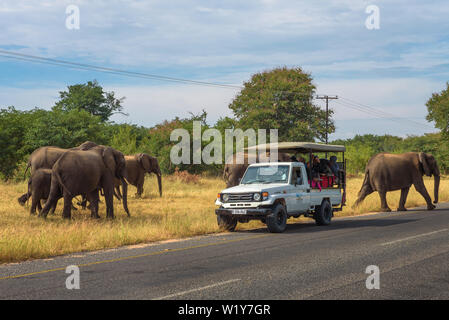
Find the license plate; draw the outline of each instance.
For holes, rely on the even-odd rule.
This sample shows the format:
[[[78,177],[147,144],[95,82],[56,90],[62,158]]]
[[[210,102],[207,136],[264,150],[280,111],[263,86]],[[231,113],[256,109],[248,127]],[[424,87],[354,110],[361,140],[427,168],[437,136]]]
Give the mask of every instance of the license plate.
[[[232,214],[237,215],[247,214],[247,210],[245,209],[233,209],[232,212]]]

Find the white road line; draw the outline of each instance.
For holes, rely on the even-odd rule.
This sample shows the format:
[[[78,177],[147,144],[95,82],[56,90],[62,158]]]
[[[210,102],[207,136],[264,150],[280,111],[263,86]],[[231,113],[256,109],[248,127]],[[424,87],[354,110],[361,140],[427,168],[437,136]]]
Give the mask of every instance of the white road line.
[[[443,229],[427,233],[421,234],[415,236],[411,236],[406,238],[396,240],[389,242],[387,242],[380,245],[384,246],[396,243],[413,239],[417,238],[434,234],[449,230],[447,229],[449,228],[444,228],[446,229]]]
[[[153,299],[154,300],[158,300],[169,299],[177,296],[184,295],[190,293],[208,289],[211,288],[227,284],[239,281],[241,281],[241,279],[231,279],[231,280],[220,282],[206,286],[198,288],[180,292],[165,296]]]

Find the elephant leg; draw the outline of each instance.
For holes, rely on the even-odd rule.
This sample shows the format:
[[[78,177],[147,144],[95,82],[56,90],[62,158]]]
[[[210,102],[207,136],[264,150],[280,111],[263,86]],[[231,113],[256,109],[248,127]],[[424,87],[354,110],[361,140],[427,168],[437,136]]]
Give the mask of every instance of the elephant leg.
[[[425,200],[427,204],[427,208],[428,210],[432,210],[436,208],[435,207],[432,203],[431,199],[426,189],[423,181],[419,181],[416,183],[414,183],[414,186],[417,191],[422,195]]]
[[[80,204],[79,205],[83,208],[81,209],[86,210],[87,204],[87,200],[88,202],[86,195],[83,194],[82,196],[82,200]]]
[[[109,188],[105,188],[104,193],[105,191],[105,200],[106,204],[107,218],[109,218],[113,219],[114,217],[113,198],[113,191],[108,189]]]
[[[41,217],[46,218],[49,211],[53,206],[55,206],[58,200],[61,196],[59,185],[57,182],[52,180],[51,186],[50,188],[50,192],[46,202],[39,215],[39,217]]]
[[[57,204],[57,201],[54,201],[54,203],[51,207],[50,211],[49,211],[52,216],[55,212]]]
[[[137,190],[136,197],[141,198],[143,193],[143,182],[137,186]]]
[[[378,191],[380,197],[381,203],[381,210],[384,212],[391,212],[391,210],[388,206],[386,196],[386,191]]]
[[[108,174],[107,174],[102,177],[102,181],[101,182],[104,194],[104,196],[106,204],[106,209],[107,215],[106,213],[107,218],[109,218],[113,219],[114,217],[113,199],[114,193],[114,181],[113,177]]]
[[[98,207],[99,197],[98,190],[94,190],[96,191],[92,191],[88,196],[88,197],[90,204],[89,206],[91,211],[91,217],[94,218],[99,219],[100,217],[98,213]]]
[[[24,194],[18,198],[18,201],[20,205],[25,206],[26,202],[27,202],[31,195],[32,194],[27,193],[25,194]]]
[[[30,210],[30,215],[35,215],[36,213],[36,208],[39,204],[40,207],[40,201],[37,200],[37,197],[32,197],[32,200]],[[42,209],[41,207],[39,210],[39,214],[42,210]]]
[[[64,219],[71,219],[71,215],[72,203],[73,197],[67,193],[65,193],[64,196],[64,204],[63,211],[62,215]]]
[[[37,209],[40,211],[38,212],[42,211],[42,204],[41,203],[42,199],[41,198],[38,202],[37,200]]]
[[[399,203],[399,207],[398,207],[397,211],[407,211],[407,208],[406,210],[405,205],[408,193],[410,188],[408,187],[406,188],[401,189],[401,195]]]

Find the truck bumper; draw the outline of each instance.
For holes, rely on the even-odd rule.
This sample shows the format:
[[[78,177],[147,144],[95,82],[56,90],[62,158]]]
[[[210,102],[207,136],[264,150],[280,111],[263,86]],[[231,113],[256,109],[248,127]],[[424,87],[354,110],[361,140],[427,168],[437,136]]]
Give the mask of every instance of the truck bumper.
[[[251,219],[258,219],[263,218],[267,216],[272,213],[272,209],[270,208],[249,208],[244,210],[246,210],[246,214],[234,214],[234,209],[220,208],[219,208],[215,210],[216,215],[220,215],[233,216],[238,218],[242,218],[245,217]]]

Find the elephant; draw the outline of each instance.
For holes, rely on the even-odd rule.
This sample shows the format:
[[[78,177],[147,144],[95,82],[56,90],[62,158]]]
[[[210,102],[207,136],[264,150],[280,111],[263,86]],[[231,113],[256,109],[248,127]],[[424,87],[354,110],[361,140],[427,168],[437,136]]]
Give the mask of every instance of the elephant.
[[[46,203],[39,216],[45,218],[50,208],[57,199],[57,192],[61,187],[64,199],[63,218],[71,219],[71,205],[73,197],[77,195],[86,195],[91,205],[91,216],[95,218],[99,218],[98,213],[99,191],[103,189],[106,204],[107,218],[114,218],[113,202],[114,184],[114,179],[117,178],[121,180],[124,193],[123,200],[123,206],[129,218],[130,215],[127,206],[127,184],[125,180],[126,174],[126,167],[124,157],[122,153],[110,147],[98,145],[86,148],[88,150],[70,150],[64,153],[55,163],[52,170],[52,178],[49,198]]]
[[[125,156],[127,174],[128,174],[127,178],[128,183],[137,187],[137,191],[136,196],[141,197],[143,192],[144,178],[146,173],[152,173],[156,174],[158,181],[159,194],[162,196],[162,190],[161,171],[158,162],[157,158],[151,156],[145,153],[141,153],[135,155],[129,156]],[[116,189],[118,194],[120,194],[119,186],[116,181]]]
[[[114,185],[117,186],[122,185],[123,193],[123,197],[119,189],[117,189],[118,193],[115,192],[115,188],[113,194],[118,200],[123,200],[123,207],[125,211],[130,217],[129,211],[127,205],[127,183],[128,175],[126,167],[126,160],[123,154],[119,151],[112,148],[97,144],[91,141],[87,141],[72,150],[79,150],[83,151],[95,149],[96,150],[102,150],[103,152],[108,148],[113,149],[114,158],[117,168],[113,170],[114,178]],[[110,169],[114,166],[113,162],[110,157],[106,158],[109,159],[107,165]],[[85,208],[87,199],[83,199],[82,204],[83,208]],[[87,198],[84,194],[83,198]]]
[[[241,151],[231,156],[226,162],[223,173],[223,178],[226,182],[227,188],[238,185],[246,170],[250,163],[254,163],[259,162],[259,158],[256,154],[256,159],[254,159],[254,155],[250,153],[244,152],[243,156],[244,162],[243,164],[237,164],[236,158],[241,155]],[[278,161],[283,162],[290,162],[291,158],[288,154],[279,152],[278,155]],[[268,158],[270,153],[267,153]]]
[[[435,208],[425,187],[423,180],[423,175],[434,176],[434,204],[438,203],[438,192],[440,180],[440,172],[435,158],[430,154],[422,152],[409,152],[407,153],[399,154],[381,153],[373,156],[369,161],[366,167],[364,181],[358,195],[358,198],[353,206],[354,207],[358,206],[368,195],[375,191],[379,193],[382,211],[389,212],[392,210],[387,206],[386,195],[387,191],[401,190],[401,195],[397,211],[406,211],[405,205],[407,196],[412,183],[416,190],[423,196],[426,201],[428,211]]]
[[[24,205],[28,198],[32,197],[32,202],[30,210],[30,215],[36,215],[36,206],[40,213],[41,209],[42,211],[41,200],[47,200],[50,192],[52,169],[39,169],[34,171],[28,182],[28,193],[18,198],[18,200],[21,205]],[[56,200],[50,210],[53,214],[56,208],[57,202]],[[62,197],[62,193],[59,191],[58,199]]]
[[[67,149],[51,146],[47,146],[41,147],[35,150],[30,156],[25,171],[25,175],[29,168],[32,175],[36,170],[43,169],[51,169],[55,163],[60,157],[61,155],[70,150],[80,150],[83,146],[83,148],[92,147],[94,143],[89,141],[86,141],[81,145],[75,148]],[[28,194],[24,194],[19,198],[22,198],[24,204],[28,199]]]
[[[61,155],[68,151],[68,149],[66,149],[50,146],[45,146],[37,149],[30,155],[25,172],[25,176],[27,171],[31,168],[31,176],[35,172],[40,169],[51,169],[56,161],[58,160]],[[29,192],[22,195],[19,199],[19,203],[24,205],[31,195]],[[29,182],[30,185],[30,179]]]

